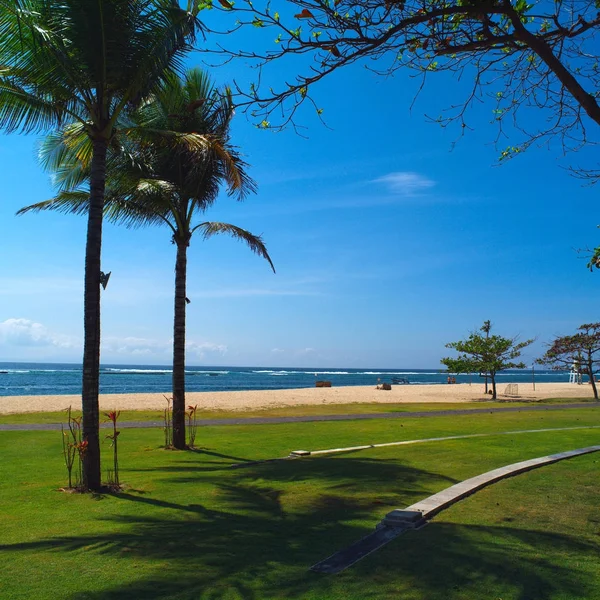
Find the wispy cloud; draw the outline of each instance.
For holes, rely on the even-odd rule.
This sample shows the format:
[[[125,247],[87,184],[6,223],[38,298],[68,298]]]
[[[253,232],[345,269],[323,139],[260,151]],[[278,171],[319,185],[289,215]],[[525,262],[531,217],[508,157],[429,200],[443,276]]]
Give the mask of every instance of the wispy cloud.
[[[323,295],[323,292],[304,290],[282,290],[266,288],[241,288],[239,289],[222,289],[203,291],[188,294],[193,298],[218,298],[264,296],[316,296]]]
[[[40,277],[34,277],[25,276],[21,277],[4,277],[0,279],[0,296],[31,296],[42,297],[49,294],[60,294],[66,298],[71,297],[75,299],[79,302],[83,291],[83,279],[79,280],[75,278],[67,278],[58,276]]]
[[[317,354],[317,350],[313,348],[309,347],[307,347],[297,351],[297,355],[302,356],[313,355]]]
[[[228,350],[228,346],[221,344],[217,344],[209,342],[203,342],[199,343],[195,342],[188,342],[186,345],[186,351],[191,354],[195,354],[196,358],[204,358],[215,355],[222,356],[226,354]]]
[[[72,337],[52,332],[43,325],[24,318],[9,318],[0,324],[0,343],[9,346],[51,346],[59,348],[74,348],[78,345]]]
[[[137,357],[135,356],[153,357],[158,359],[163,358],[165,359],[171,356],[173,343],[172,339],[158,339],[135,337],[113,337],[107,336],[102,343],[102,349],[103,353],[115,355]],[[186,343],[186,353],[200,359],[215,355],[222,356],[227,353],[227,346],[225,345],[206,341],[202,342],[198,342],[191,340]]]
[[[145,356],[166,355],[169,351],[169,345],[168,341],[160,341],[146,338],[132,337],[130,336],[121,338],[107,336],[102,342],[102,351],[105,353],[134,356]]]
[[[372,183],[383,184],[390,193],[401,195],[412,196],[430,189],[436,185],[434,181],[418,173],[409,171],[401,171],[397,172],[393,172],[372,180]]]
[[[253,208],[255,216],[268,214],[268,216],[302,214],[312,212],[380,206],[391,206],[397,204],[400,199],[417,198],[421,201],[425,197],[430,201],[440,202],[446,199],[438,197],[432,198],[425,193],[437,185],[435,181],[422,174],[410,171],[398,171],[389,173],[373,179],[357,179],[351,176],[331,189],[322,193],[321,197],[312,195],[311,199],[303,197],[301,202],[294,198],[292,202],[264,205]],[[382,193],[379,189],[373,191],[374,183],[377,188],[383,188],[386,193]]]

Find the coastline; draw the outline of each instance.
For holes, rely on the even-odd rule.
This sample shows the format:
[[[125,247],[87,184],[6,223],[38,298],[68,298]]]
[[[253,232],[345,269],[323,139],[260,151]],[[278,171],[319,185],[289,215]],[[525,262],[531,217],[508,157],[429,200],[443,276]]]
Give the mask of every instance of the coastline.
[[[239,411],[275,408],[286,406],[367,403],[465,403],[490,400],[490,396],[485,396],[483,384],[470,385],[465,383],[450,385],[394,385],[391,390],[379,390],[374,386],[349,386],[326,388],[306,388],[275,390],[212,392],[186,392],[186,405],[196,405],[203,410],[218,410]],[[61,411],[71,405],[75,408],[80,408],[81,399],[80,395],[43,395],[39,396],[0,396],[0,414]],[[554,398],[593,398],[591,386],[565,383],[536,383],[536,391],[530,384],[519,384],[518,393],[512,400],[540,400]],[[165,408],[165,397],[168,393],[135,393],[131,394],[101,394],[99,400],[100,410],[161,410]],[[498,387],[498,399],[509,399],[504,394],[507,382]]]

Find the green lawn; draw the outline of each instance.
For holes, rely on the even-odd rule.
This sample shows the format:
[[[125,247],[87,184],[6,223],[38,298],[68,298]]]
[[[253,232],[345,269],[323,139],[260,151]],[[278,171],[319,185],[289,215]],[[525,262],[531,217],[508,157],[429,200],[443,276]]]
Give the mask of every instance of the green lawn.
[[[424,530],[408,533],[338,576],[317,575],[307,570],[310,565],[368,533],[390,509],[411,504],[454,483],[496,467],[546,454],[600,443],[599,429],[501,436],[404,446],[292,461],[270,462],[233,469],[231,465],[285,455],[292,449],[314,449],[458,434],[600,424],[600,410],[590,409],[555,411],[383,420],[253,426],[202,427],[198,432],[199,452],[178,452],[161,450],[162,432],[158,429],[124,430],[120,437],[122,479],[128,484],[123,494],[97,496],[66,494],[55,490],[65,482],[59,432],[0,432],[1,597],[12,599],[155,599],[250,600],[277,599],[542,600],[600,600],[600,494],[597,482],[600,453],[576,458],[495,484],[440,514]],[[102,449],[109,458],[108,440]]]
[[[587,398],[548,399],[541,402],[489,401],[481,401],[465,403],[392,403],[388,404],[374,403],[361,403],[345,404],[303,405],[261,409],[228,411],[224,410],[197,410],[198,419],[244,418],[249,417],[278,417],[324,415],[377,413],[400,412],[431,412],[443,410],[462,410],[513,406],[518,407],[529,407],[533,405],[567,404],[589,402],[593,404],[595,400]],[[0,414],[0,424],[60,423],[65,421],[65,411],[59,412],[27,413],[21,414]],[[121,412],[120,421],[161,421],[164,414],[160,411],[129,410]],[[81,411],[73,410],[73,416],[79,416]]]

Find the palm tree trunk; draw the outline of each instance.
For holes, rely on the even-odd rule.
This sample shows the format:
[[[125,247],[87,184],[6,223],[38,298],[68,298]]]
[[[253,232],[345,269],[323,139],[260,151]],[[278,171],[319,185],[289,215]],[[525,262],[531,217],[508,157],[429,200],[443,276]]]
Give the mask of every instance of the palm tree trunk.
[[[100,445],[99,440],[99,406],[98,402],[100,355],[100,270],[102,227],[106,170],[107,141],[103,139],[94,139],[90,178],[90,201],[86,245],[84,294],[84,347],[82,393],[83,438],[87,445],[83,458],[83,483],[85,488],[94,491],[101,489]]]
[[[491,373],[490,375],[492,386],[492,399],[495,400],[497,399],[497,391],[496,386],[495,373]]]
[[[177,250],[175,273],[174,329],[173,346],[173,446],[178,449],[186,449],[185,420],[185,350],[186,306],[186,287],[187,253],[188,242],[176,238]]]

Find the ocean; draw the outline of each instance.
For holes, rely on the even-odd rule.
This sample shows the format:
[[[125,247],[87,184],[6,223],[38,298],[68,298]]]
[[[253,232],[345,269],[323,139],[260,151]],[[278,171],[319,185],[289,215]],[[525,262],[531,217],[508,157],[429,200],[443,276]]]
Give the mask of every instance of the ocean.
[[[191,391],[220,391],[269,390],[314,387],[316,380],[330,380],[333,386],[353,386],[376,385],[378,381],[391,383],[394,378],[406,379],[411,384],[447,384],[447,375],[444,371],[432,369],[359,369],[335,368],[325,369],[215,366],[211,367],[186,367],[186,390]],[[81,394],[82,367],[74,364],[28,363],[6,363],[0,363],[0,396]],[[108,365],[101,366],[100,379],[100,393],[169,393],[171,388],[171,366],[121,365]],[[498,374],[497,381],[500,386],[504,383],[530,383],[532,379],[532,370],[509,370]],[[535,382],[568,382],[568,373],[535,369]],[[477,375],[457,375],[456,383],[483,382]]]

